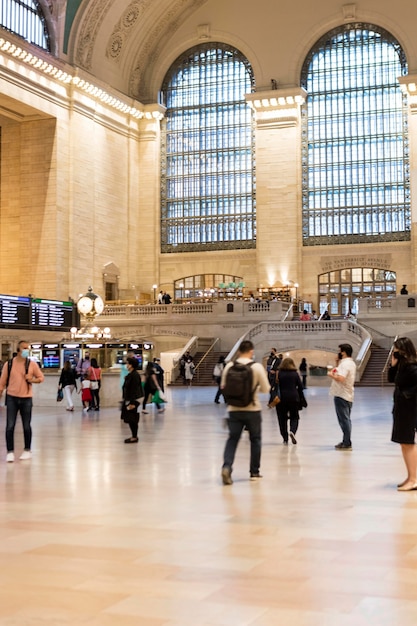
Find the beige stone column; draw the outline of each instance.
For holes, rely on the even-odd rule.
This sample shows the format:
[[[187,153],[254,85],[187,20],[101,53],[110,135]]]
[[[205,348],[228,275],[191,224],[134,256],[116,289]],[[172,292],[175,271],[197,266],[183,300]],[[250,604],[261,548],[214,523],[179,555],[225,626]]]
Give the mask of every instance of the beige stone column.
[[[300,106],[304,100],[305,92],[300,88],[281,89],[247,95],[246,98],[255,111],[256,129],[256,169],[257,257],[258,286],[271,287],[285,284],[289,281],[301,284],[301,167],[300,144]]]
[[[153,298],[153,285],[157,285],[157,293],[160,282],[159,262],[160,254],[160,122],[163,117],[165,109],[161,105],[153,104],[144,107],[144,115],[139,124],[139,183],[138,187],[139,207],[139,228],[141,259],[140,284],[142,292],[149,292]]]
[[[411,189],[415,189],[417,185],[417,74],[404,76],[399,78],[399,82],[402,90],[408,97],[409,113],[408,122],[409,157],[410,169],[410,185]],[[415,293],[417,289],[417,195],[412,193],[411,196],[411,245],[409,270],[405,267],[402,274],[397,273],[397,287],[399,292],[401,285],[407,283],[407,288],[410,293]],[[412,273],[411,280],[407,277],[408,271]]]

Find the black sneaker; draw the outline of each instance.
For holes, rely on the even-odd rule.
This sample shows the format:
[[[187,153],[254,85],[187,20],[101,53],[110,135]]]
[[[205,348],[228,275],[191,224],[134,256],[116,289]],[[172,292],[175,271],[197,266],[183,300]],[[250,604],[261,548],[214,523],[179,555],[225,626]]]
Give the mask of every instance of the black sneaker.
[[[223,467],[221,472],[222,480],[224,485],[229,485],[233,484],[233,481],[231,475],[231,468],[227,466],[226,466],[224,467]]]
[[[250,479],[251,481],[255,481],[264,477],[259,473],[256,474],[250,474]]]
[[[353,446],[345,444],[342,442],[336,445],[335,444],[335,449],[338,450],[344,450],[351,451]]]
[[[290,432],[289,435],[293,444],[297,444],[297,441],[295,436],[293,432]]]

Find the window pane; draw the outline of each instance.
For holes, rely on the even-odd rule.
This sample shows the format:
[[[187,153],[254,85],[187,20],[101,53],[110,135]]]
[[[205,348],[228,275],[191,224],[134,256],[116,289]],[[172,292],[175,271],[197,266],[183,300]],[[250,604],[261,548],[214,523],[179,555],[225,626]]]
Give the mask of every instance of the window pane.
[[[246,59],[237,51],[223,44],[205,44],[189,50],[176,61],[167,74],[162,90],[167,108],[163,129],[161,212],[162,252],[255,247],[254,157],[253,114],[244,97],[252,89],[253,81],[252,71]]]
[[[43,15],[41,6],[37,0],[0,0],[0,24],[3,28],[20,36],[30,43],[37,45],[46,50],[50,51],[49,38],[46,23]]]
[[[398,43],[389,33],[371,25],[349,24],[326,34],[310,52],[303,67],[301,83],[307,92],[307,100],[302,109],[303,137],[302,161],[303,167],[303,244],[308,245],[402,240],[410,238],[410,202],[406,99],[399,87],[398,76],[408,73],[405,57]]]

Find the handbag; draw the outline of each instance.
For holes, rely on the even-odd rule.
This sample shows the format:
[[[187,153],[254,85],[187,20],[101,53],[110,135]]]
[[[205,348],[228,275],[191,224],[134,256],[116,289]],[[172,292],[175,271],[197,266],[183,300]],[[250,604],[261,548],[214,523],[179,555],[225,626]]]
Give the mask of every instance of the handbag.
[[[161,404],[166,402],[166,400],[164,398],[163,393],[159,390],[157,389],[153,395],[152,400],[153,403],[157,404]]]
[[[281,401],[280,397],[277,395],[275,395],[272,399],[268,405],[269,408],[273,408],[277,406]]]
[[[93,390],[95,390],[99,389],[99,381],[98,381],[95,373],[95,369],[93,368],[92,368],[94,376],[94,380],[92,381],[91,382],[90,388]]]
[[[57,396],[56,400],[57,402],[61,402],[63,400],[63,396],[64,397],[62,388],[59,388],[57,392]]]

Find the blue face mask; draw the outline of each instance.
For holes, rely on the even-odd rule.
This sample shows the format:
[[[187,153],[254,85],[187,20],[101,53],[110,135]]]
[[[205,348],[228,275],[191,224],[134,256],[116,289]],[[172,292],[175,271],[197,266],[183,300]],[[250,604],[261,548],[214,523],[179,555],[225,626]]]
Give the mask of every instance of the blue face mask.
[[[29,349],[22,349],[20,353],[23,358],[28,358],[29,356]]]

